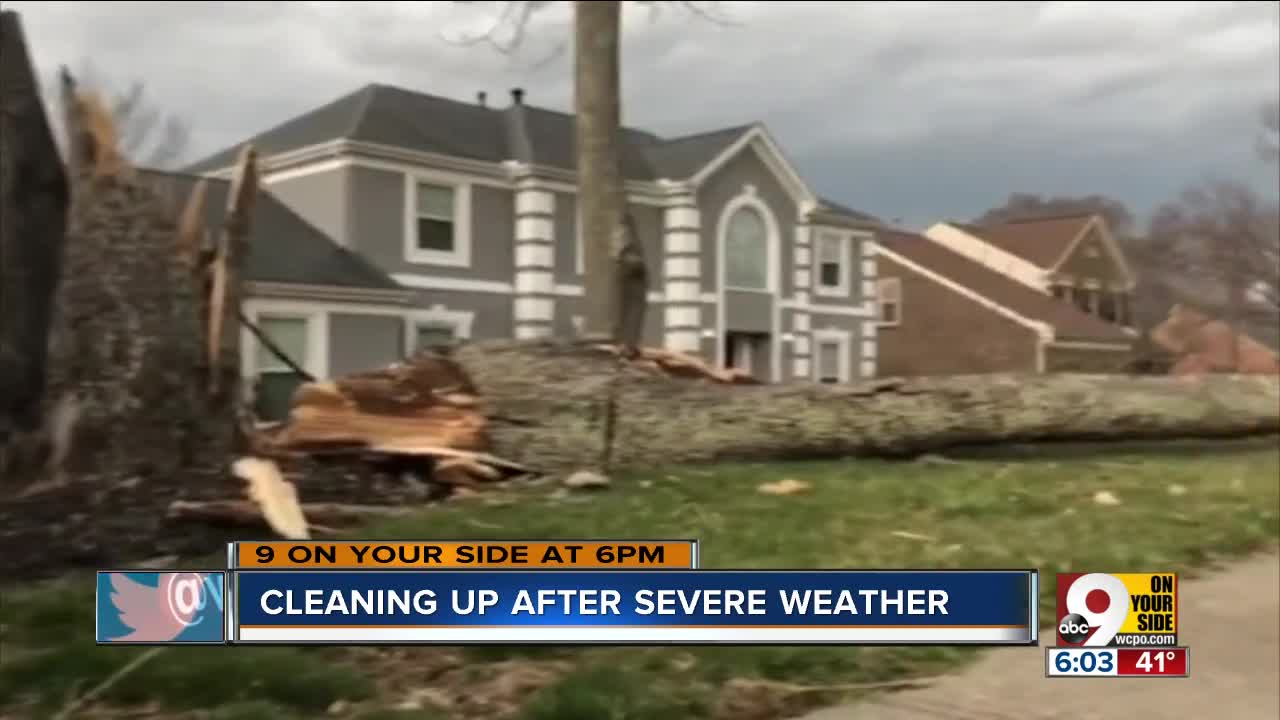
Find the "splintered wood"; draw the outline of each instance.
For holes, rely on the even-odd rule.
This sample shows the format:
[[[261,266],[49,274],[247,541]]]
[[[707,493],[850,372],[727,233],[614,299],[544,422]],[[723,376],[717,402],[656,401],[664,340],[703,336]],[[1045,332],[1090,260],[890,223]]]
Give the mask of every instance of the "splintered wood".
[[[645,347],[639,349],[638,356],[632,359],[632,363],[640,367],[670,376],[706,380],[722,384],[753,385],[762,384],[749,373],[736,368],[717,368],[694,356],[660,348]],[[602,344],[593,346],[596,349],[616,355],[622,354],[622,346]]]

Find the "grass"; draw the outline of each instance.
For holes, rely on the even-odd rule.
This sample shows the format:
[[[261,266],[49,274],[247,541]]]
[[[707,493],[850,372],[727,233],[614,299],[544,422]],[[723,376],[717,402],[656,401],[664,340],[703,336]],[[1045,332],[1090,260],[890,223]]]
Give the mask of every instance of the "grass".
[[[1143,454],[1053,460],[987,461],[935,464],[860,461],[681,468],[618,478],[613,489],[581,499],[557,500],[531,490],[500,506],[480,499],[440,507],[359,533],[372,538],[467,538],[698,537],[708,568],[904,568],[1037,567],[1044,573],[1041,616],[1051,623],[1054,572],[1074,570],[1188,570],[1276,542],[1280,535],[1280,451],[1257,450],[1190,457]],[[172,648],[110,687],[102,699],[115,706],[151,702],[176,711],[215,708],[214,720],[315,717],[339,702],[352,708],[346,717],[374,720],[431,720],[496,716],[493,706],[476,707],[477,696],[505,694],[518,720],[637,720],[712,717],[724,682],[746,678],[808,684],[878,681],[943,672],[974,655],[963,648],[486,648],[400,650],[390,672],[350,661],[343,649],[263,648]],[[12,593],[0,607],[5,658],[0,667],[0,710],[21,706],[23,715],[45,717],[113,672],[141,650],[93,646],[92,583],[83,580]],[[441,710],[393,710],[406,686],[429,685],[414,668],[445,652],[459,654],[464,668],[437,683],[469,701]],[[512,690],[491,676],[521,665],[560,668],[538,687]],[[809,482],[810,491],[781,498],[756,492],[757,485],[787,477]],[[1119,503],[1099,505],[1093,497],[1104,490]]]

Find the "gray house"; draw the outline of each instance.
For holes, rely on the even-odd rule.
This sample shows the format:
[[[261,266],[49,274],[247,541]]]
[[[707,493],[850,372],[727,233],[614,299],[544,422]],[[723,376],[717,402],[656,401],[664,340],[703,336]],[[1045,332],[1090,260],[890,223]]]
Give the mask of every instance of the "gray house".
[[[577,210],[573,116],[528,105],[518,89],[504,108],[453,100],[372,84],[249,139],[261,152],[264,189],[334,245],[333,252],[375,272],[341,280],[314,269],[293,246],[293,233],[254,232],[254,243],[281,245],[251,250],[272,272],[252,277],[246,311],[318,378],[394,361],[423,346],[455,338],[528,338],[572,335],[583,317],[582,251]],[[650,304],[645,341],[748,370],[763,380],[838,382],[874,375],[876,366],[875,219],[815,196],[762,125],[757,124],[668,139],[637,129],[624,129],[623,160],[629,203],[650,264]],[[238,148],[229,148],[194,165],[188,171],[217,178],[229,178]],[[243,370],[249,379],[279,369],[247,336]]]

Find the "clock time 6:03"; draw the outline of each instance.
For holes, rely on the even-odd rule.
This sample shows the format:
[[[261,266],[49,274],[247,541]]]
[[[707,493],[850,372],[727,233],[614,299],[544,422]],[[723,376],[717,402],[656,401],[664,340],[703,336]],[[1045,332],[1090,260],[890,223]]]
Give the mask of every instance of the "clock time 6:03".
[[[1051,647],[1046,649],[1046,675],[1050,677],[1188,677],[1188,649],[1184,647],[1166,648],[1071,648]]]

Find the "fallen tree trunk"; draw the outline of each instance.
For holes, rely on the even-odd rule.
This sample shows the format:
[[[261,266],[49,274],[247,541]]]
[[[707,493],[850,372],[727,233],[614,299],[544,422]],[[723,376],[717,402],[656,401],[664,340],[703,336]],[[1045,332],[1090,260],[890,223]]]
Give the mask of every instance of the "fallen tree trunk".
[[[1280,379],[1263,377],[1207,376],[1200,378],[1070,375],[995,375],[883,380],[839,386],[804,384],[741,386],[677,379],[628,366],[617,387],[617,429],[613,460],[616,467],[646,468],[654,465],[729,460],[772,460],[911,455],[960,446],[1022,442],[1240,437],[1280,433]],[[487,413],[520,420],[488,426],[491,453],[545,471],[563,471],[588,465],[599,456],[604,391],[617,367],[611,356],[574,343],[550,341],[497,342],[464,344],[453,355],[468,374]]]

